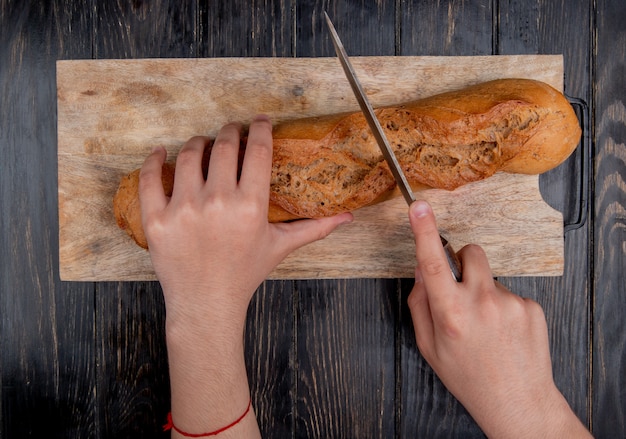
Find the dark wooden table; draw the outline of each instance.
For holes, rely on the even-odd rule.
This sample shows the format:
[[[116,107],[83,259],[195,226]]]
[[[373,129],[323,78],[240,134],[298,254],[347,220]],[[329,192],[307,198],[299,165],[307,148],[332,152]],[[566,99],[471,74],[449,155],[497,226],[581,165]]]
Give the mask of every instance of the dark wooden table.
[[[565,276],[557,278],[505,278],[499,280],[518,293],[541,302],[547,316],[556,383],[579,416],[597,437],[626,438],[626,288],[625,284],[626,224],[626,5],[623,0],[437,1],[251,1],[44,1],[0,0],[0,397],[0,438],[43,437],[159,437],[169,406],[169,386],[164,334],[164,305],[158,283],[69,283],[58,280],[58,249],[55,61],[59,59],[253,56],[296,57],[334,56],[321,16],[328,9],[351,55],[424,55],[565,54],[565,93],[588,102],[588,145],[593,159],[586,192],[578,190],[580,156],[541,178],[545,200],[564,212],[565,221],[579,223],[564,234],[566,253]],[[413,281],[363,279],[323,281],[277,281],[264,283],[251,303],[246,339],[248,368],[259,422],[266,437],[479,437],[483,435],[460,404],[447,392],[417,351],[405,299]]]

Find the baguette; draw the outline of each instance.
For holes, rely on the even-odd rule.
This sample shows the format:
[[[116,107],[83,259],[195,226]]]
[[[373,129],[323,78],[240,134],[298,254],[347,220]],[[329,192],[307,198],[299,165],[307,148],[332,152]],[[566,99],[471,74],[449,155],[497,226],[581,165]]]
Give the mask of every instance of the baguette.
[[[577,118],[567,99],[560,93],[545,83],[523,79],[502,79],[479,84],[457,91],[449,92],[401,105],[379,108],[375,112],[413,190],[432,188],[452,190],[462,185],[487,178],[497,172],[540,174],[557,166],[567,158],[577,146],[581,133]],[[399,194],[393,177],[361,112],[287,121],[273,128],[274,149],[268,220],[272,222],[327,216],[377,203]],[[139,169],[121,180],[113,202],[116,221],[141,247],[148,248],[142,228],[138,192]],[[171,194],[175,164],[165,163],[163,177],[164,189]]]

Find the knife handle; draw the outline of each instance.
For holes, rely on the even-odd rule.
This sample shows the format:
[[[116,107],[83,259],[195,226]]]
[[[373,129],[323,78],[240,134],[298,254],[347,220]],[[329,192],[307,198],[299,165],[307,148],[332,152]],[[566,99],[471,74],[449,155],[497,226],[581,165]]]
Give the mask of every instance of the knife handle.
[[[452,275],[457,282],[462,282],[462,268],[461,263],[456,253],[449,242],[445,238],[440,235],[440,237],[451,271]]]

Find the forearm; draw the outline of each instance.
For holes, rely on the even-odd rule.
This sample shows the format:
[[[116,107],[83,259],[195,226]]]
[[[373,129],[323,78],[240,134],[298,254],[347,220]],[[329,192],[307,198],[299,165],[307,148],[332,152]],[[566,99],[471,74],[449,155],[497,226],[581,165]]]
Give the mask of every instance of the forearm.
[[[512,404],[503,403],[495,410],[487,410],[471,413],[488,437],[493,438],[550,438],[554,437],[581,438],[588,438],[593,437],[577,417],[561,393],[555,387],[551,389],[546,388],[545,394],[535,397],[532,402],[518,401],[513,401],[513,394],[511,400]]]
[[[210,155],[209,167],[205,175],[202,164],[207,146],[211,143],[209,137],[193,137],[183,146],[176,159],[176,177],[172,191],[167,194],[163,185],[163,166],[167,155],[165,149],[157,147],[142,165],[139,184],[142,224],[147,239],[153,266],[162,287],[166,306],[166,332],[171,380],[173,436],[178,436],[177,429],[196,435],[215,431],[231,425],[220,437],[260,437],[253,409],[249,410],[250,394],[244,361],[243,334],[247,309],[254,292],[267,276],[291,251],[326,236],[339,225],[353,220],[349,213],[320,219],[274,224],[267,223],[272,162],[272,126],[267,116],[258,116],[250,123],[243,164],[239,170],[242,125],[235,123],[225,125],[214,140]]]
[[[213,432],[233,423],[246,413],[243,419],[232,427],[220,434],[222,438],[235,437],[260,437],[253,408],[246,412],[250,399],[250,393],[244,359],[243,336],[244,322],[229,319],[225,323],[221,317],[206,316],[200,320],[190,317],[184,318],[168,318],[166,325],[166,334],[170,369],[171,391],[171,407],[173,423],[178,429],[195,434]],[[174,428],[171,437],[179,437]]]

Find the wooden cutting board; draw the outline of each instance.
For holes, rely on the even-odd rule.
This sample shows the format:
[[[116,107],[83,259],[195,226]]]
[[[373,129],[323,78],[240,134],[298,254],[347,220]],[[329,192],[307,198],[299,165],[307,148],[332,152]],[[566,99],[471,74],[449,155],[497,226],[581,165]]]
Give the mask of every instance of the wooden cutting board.
[[[148,253],[134,244],[116,225],[112,210],[112,199],[122,176],[139,167],[155,145],[163,145],[174,158],[183,143],[193,135],[214,136],[224,123],[234,120],[248,122],[255,113],[269,114],[274,122],[295,118],[358,110],[358,106],[336,58],[226,58],[222,59],[165,59],[57,61],[58,111],[58,168],[60,275],[64,281],[155,280]],[[432,203],[442,232],[457,250],[467,243],[478,243],[486,250],[495,276],[563,274],[563,216],[546,204],[539,193],[538,176],[499,174],[485,181],[464,186],[452,192],[434,189],[416,194]],[[274,279],[291,278],[413,277],[415,263],[414,244],[404,201],[401,197],[354,212],[356,220],[322,240],[294,252],[269,276]],[[562,56],[518,56],[452,57],[353,57],[353,64],[374,107],[404,102],[483,81],[511,77],[539,79],[562,91],[563,65]]]

